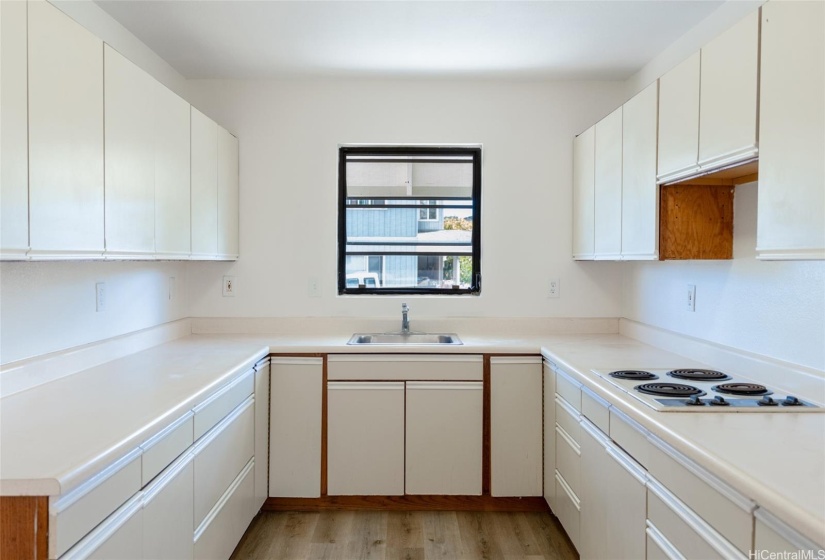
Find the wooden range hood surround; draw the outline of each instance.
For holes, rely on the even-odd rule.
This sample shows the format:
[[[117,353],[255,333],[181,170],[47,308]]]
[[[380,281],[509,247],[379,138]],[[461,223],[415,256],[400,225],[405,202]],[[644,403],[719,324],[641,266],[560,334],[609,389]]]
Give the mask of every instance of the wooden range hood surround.
[[[758,160],[754,159],[733,166],[660,185],[659,239],[659,260],[733,259],[733,199],[735,186],[756,181],[758,177]]]

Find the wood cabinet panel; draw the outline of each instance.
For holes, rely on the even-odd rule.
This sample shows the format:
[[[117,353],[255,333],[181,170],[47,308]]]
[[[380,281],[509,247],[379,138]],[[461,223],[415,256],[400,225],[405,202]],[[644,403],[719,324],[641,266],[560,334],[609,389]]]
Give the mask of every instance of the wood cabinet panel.
[[[677,185],[661,186],[660,207],[661,224],[660,235],[660,259],[731,259],[733,254],[733,204],[734,190],[732,186],[694,185],[685,186]]]

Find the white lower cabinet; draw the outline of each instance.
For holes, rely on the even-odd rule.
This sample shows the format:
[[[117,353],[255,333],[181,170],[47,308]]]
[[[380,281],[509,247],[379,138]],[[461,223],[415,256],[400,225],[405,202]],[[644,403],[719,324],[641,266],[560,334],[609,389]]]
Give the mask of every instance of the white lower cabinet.
[[[406,453],[405,486],[406,494],[471,495],[481,495],[482,487],[483,382],[414,382],[406,382]]]
[[[321,438],[322,416],[323,378],[323,358],[309,357],[274,357],[271,362],[270,391],[269,497],[321,497]]]
[[[521,357],[491,357],[490,362],[491,436],[491,495],[496,496],[543,496],[542,431],[542,362],[540,357],[525,356]]]
[[[780,520],[763,508],[759,508],[755,512],[754,550],[772,553],[772,558],[785,558],[804,557],[799,553],[808,554],[810,558],[820,558],[825,557],[825,548],[816,544],[797,532],[796,530]]]
[[[268,483],[269,407],[270,381],[270,357],[255,364],[255,439],[254,448],[256,461],[255,466],[255,497],[258,507],[262,506],[268,496]]]
[[[224,560],[228,559],[257,512],[255,508],[251,507],[254,503],[254,459],[250,459],[248,463],[224,493],[194,534],[194,557],[198,560]]]
[[[328,495],[404,495],[404,414],[405,384],[401,382],[329,382],[327,386],[328,400]]]
[[[555,454],[555,374],[550,364],[545,363],[543,367],[543,434],[544,490],[544,498],[550,508],[554,510],[556,497],[555,492],[554,476],[556,459]]]
[[[142,546],[143,538],[142,528],[143,524],[142,495],[137,494],[111,515],[62,556],[59,560],[139,560],[144,558]]]
[[[143,492],[143,558],[156,560],[180,560],[193,559],[194,508],[194,454],[187,453],[161,473]]]

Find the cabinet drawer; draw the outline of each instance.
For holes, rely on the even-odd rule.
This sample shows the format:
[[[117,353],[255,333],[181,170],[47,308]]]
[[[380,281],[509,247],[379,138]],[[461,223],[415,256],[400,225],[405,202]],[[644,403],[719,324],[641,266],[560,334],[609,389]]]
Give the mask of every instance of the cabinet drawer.
[[[189,412],[156,435],[142,444],[142,487],[147,484],[193,443],[194,414]]]
[[[577,412],[581,412],[581,385],[575,381],[566,374],[558,370],[556,372],[556,392],[566,400]]]
[[[225,560],[229,558],[256,513],[248,507],[254,500],[254,458],[244,468],[221,497],[194,534],[194,558],[201,560]]]
[[[611,407],[609,414],[609,434],[612,440],[622,448],[638,463],[646,468],[649,463],[651,442],[647,439],[647,431],[635,422],[622,413]]]
[[[194,509],[194,522],[197,527],[254,454],[254,399],[250,397],[247,401],[205,436],[194,448],[194,486],[195,490]]]
[[[194,440],[198,439],[211,429],[229,413],[245,400],[254,390],[254,370],[250,370],[236,380],[213,395],[208,400],[194,408]]]
[[[646,560],[685,560],[673,546],[658,530],[649,520],[646,529]]]
[[[659,482],[741,551],[746,554],[752,548],[753,512],[755,505],[749,500],[745,498],[662,442],[651,436],[650,455],[648,470]]]
[[[580,440],[580,414],[566,401],[556,394],[556,423],[578,444]]]
[[[328,377],[329,381],[342,380],[384,381],[427,380],[460,380],[481,381],[483,377],[483,357],[478,355],[331,355],[328,358]]]
[[[142,545],[142,528],[144,519],[142,508],[142,497],[139,493],[108,517],[64,555],[59,560],[140,560],[145,557]]]
[[[192,537],[194,530],[193,518],[194,480],[193,454],[187,453],[161,473],[142,493],[144,518],[143,523],[143,548],[144,558],[155,560],[178,560],[191,559],[193,551]]]
[[[801,551],[815,551],[812,557],[823,554],[823,547],[818,545],[799,533],[794,529],[764,509],[759,508],[754,512],[755,520],[754,550],[765,551],[776,553],[775,558],[782,558],[782,553],[792,553],[797,554]],[[783,557],[791,558],[793,555],[789,554]]]
[[[605,401],[588,390],[582,387],[581,392],[581,413],[605,434],[609,434],[609,404]]]
[[[555,472],[556,502],[557,506],[554,512],[570,539],[578,549],[580,546],[580,502],[578,498],[570,488],[564,478],[558,471]]]
[[[49,541],[50,557],[57,557],[64,553],[80,539],[141,489],[141,471],[140,450],[139,447],[72,492],[50,504]]]
[[[556,428],[556,467],[571,488],[578,496],[580,491],[581,467],[580,449],[579,444],[570,437],[557,423]]]
[[[746,556],[738,551],[711,527],[679,500],[655,481],[649,481],[647,497],[648,505],[648,520],[683,558],[719,559],[742,558]]]

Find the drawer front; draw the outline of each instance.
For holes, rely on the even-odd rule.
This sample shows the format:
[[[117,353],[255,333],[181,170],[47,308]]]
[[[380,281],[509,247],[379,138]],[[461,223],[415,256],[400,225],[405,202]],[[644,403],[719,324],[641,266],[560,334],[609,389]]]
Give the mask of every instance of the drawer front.
[[[328,381],[341,380],[388,381],[423,380],[462,380],[481,381],[483,377],[483,357],[479,355],[329,355],[328,359]]]
[[[747,553],[752,547],[754,505],[744,498],[739,497],[731,490],[726,489],[708,473],[703,472],[696,466],[687,469],[686,462],[677,461],[671,454],[675,452],[653,438],[650,447],[649,472],[670,491],[742,552]],[[736,499],[738,504],[731,500]]]
[[[588,390],[582,387],[581,394],[581,413],[605,434],[609,434],[609,404],[605,401]]]
[[[760,508],[755,511],[755,522],[754,549],[774,553],[799,553],[799,551],[814,551],[813,558],[820,558],[825,557],[823,554],[824,548],[803,536],[794,529],[764,509]],[[780,554],[774,556],[778,558],[784,557]],[[788,558],[794,557],[787,554]]]
[[[646,431],[622,413],[618,412],[614,409],[610,409],[609,414],[609,434],[612,440],[628,453],[636,462],[646,468],[650,461],[650,449],[652,445],[648,439]]]
[[[208,516],[194,534],[194,558],[201,560],[225,560],[229,558],[249,525],[255,513],[249,506],[254,500],[254,460],[248,463],[220,499]]]
[[[662,534],[658,530],[653,524],[648,521],[646,531],[646,560],[684,560],[684,558]]]
[[[656,491],[648,491],[648,519],[680,555],[685,558],[694,558],[706,560],[726,558],[705,539],[709,530],[700,528],[702,523],[697,524],[696,516],[677,500],[665,495],[669,503],[666,503]]]
[[[559,472],[564,478],[574,493],[578,496],[580,491],[581,467],[580,447],[558,424],[556,427],[556,467]]]
[[[142,546],[142,530],[144,519],[142,507],[142,496],[138,494],[107,518],[60,558],[60,560],[140,560],[146,556]]]
[[[581,436],[580,415],[569,403],[558,395],[556,395],[556,415],[556,424],[562,428],[578,445]]]
[[[223,421],[195,447],[194,473],[194,518],[195,526],[199,525],[254,454],[254,399],[249,398],[242,406]]]
[[[203,403],[194,408],[194,439],[197,440],[210,430],[228,414],[254,392],[254,370],[250,370],[239,378],[220,390]]]
[[[557,370],[556,373],[556,392],[566,400],[577,412],[581,412],[581,385],[573,380],[566,374]]]
[[[145,486],[173,461],[185,451],[193,442],[194,416],[192,412],[188,413],[148,441],[141,445],[142,453],[142,485]]]
[[[556,500],[557,506],[554,512],[559,521],[576,548],[580,548],[580,503],[578,498],[558,471],[555,471]]]
[[[192,537],[194,530],[193,520],[194,478],[193,455],[188,453],[171,465],[142,492],[144,517],[143,524],[143,548],[144,558],[155,560],[183,560],[192,559],[193,549]]]
[[[50,558],[60,556],[85,535],[139,491],[141,487],[141,471],[140,448],[135,450],[71,493],[53,502],[50,507],[49,538]]]

